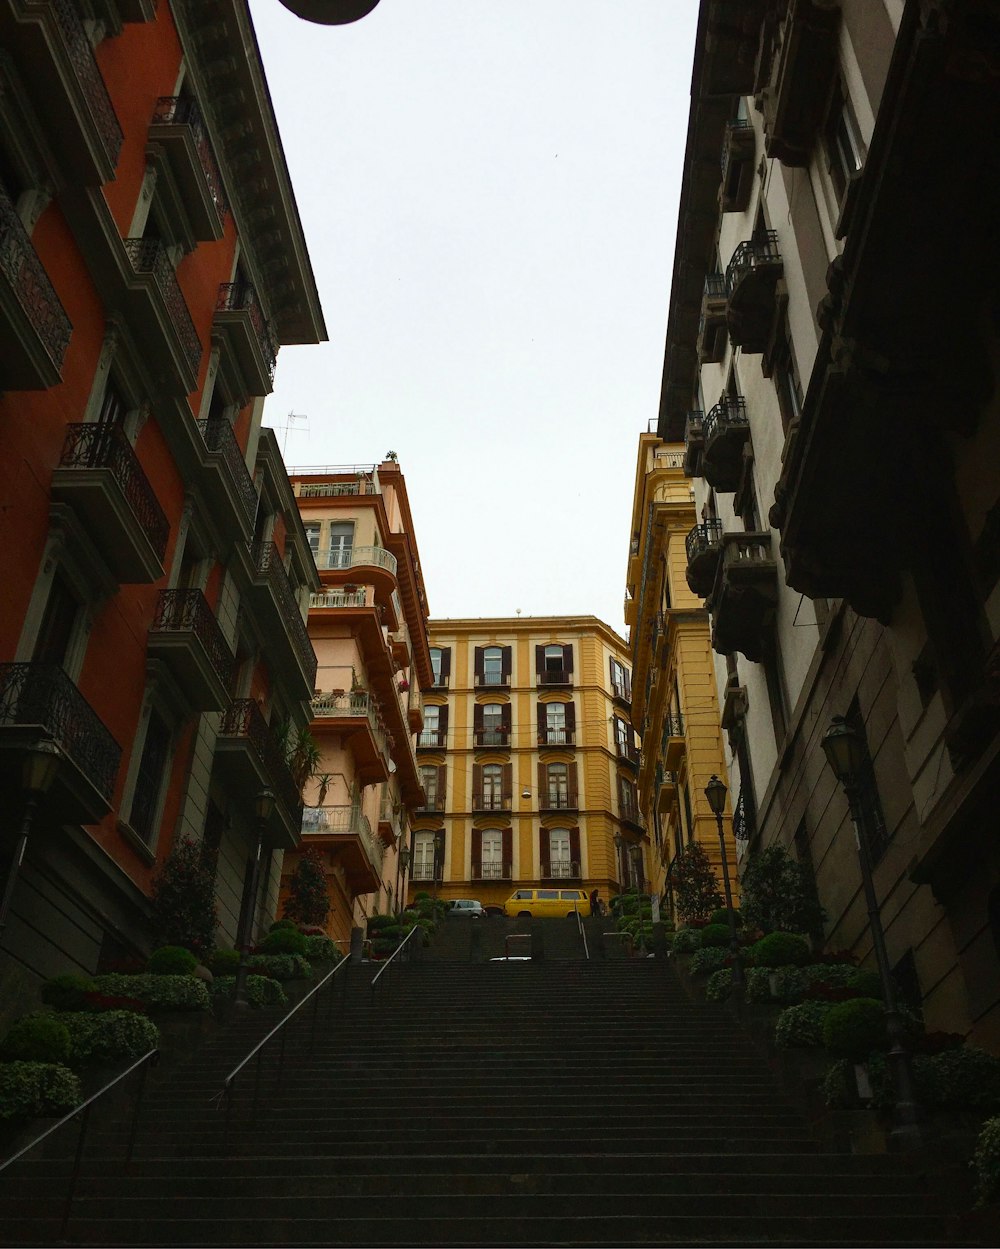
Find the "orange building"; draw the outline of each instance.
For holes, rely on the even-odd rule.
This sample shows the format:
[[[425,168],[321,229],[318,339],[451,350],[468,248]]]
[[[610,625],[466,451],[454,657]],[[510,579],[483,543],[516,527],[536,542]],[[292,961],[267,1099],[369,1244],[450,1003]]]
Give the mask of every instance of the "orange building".
[[[300,801],[276,727],[306,725],[316,663],[304,624],[305,601],[319,583],[277,445],[260,420],[279,345],[324,340],[322,316],[246,0],[118,0],[113,4],[0,0],[0,520],[0,787],[0,878],[5,879],[2,989],[72,967],[89,971],[147,946],[151,875],[182,833],[195,838],[216,873],[221,941],[232,943],[256,836],[254,798],[265,787],[277,796],[264,836],[262,915],[274,908],[280,851],[298,842]]]
[[[331,905],[328,928],[333,937],[344,942],[369,913],[397,909],[405,897],[407,864],[398,852],[405,847],[411,817],[425,800],[415,756],[415,736],[423,727],[422,691],[433,684],[427,625],[428,610],[405,480],[394,458],[376,465],[291,469],[292,483],[323,587],[311,600],[308,630],[318,655],[317,689],[312,701],[311,731],[321,751],[321,763],[306,792],[302,846],[315,846],[323,856]],[[297,853],[284,856],[283,892],[299,857]]]

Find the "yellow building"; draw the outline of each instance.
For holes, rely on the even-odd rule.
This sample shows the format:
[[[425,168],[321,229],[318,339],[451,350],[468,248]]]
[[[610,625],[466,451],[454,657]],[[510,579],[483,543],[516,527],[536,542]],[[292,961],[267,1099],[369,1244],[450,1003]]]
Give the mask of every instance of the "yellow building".
[[[705,538],[710,521],[698,523],[691,488],[684,471],[684,447],[665,444],[654,434],[640,435],[634,491],[625,616],[631,632],[633,676],[632,717],[643,738],[637,784],[639,808],[652,838],[650,885],[673,911],[671,868],[678,853],[693,840],[702,844],[721,879],[721,858],[717,823],[703,791],[713,773],[725,779],[727,774],[714,671],[708,612],[687,581],[692,553]],[[736,889],[732,805],[727,801],[724,828],[731,879]],[[737,799],[736,824],[739,833],[749,814]]]
[[[441,898],[476,897],[485,905],[501,905],[517,885],[596,887],[605,901],[627,879],[646,878],[649,843],[636,799],[635,775],[638,759],[630,717],[630,677],[627,645],[613,630],[593,616],[437,620],[429,622],[433,686],[425,695],[424,727],[416,743],[425,804],[413,819],[410,897],[419,890],[436,891]]]

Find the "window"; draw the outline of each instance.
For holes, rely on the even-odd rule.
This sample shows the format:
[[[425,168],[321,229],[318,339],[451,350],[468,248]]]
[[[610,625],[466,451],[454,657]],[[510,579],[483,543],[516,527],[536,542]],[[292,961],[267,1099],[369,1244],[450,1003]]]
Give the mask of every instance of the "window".
[[[309,522],[304,524],[304,528],[310,549],[314,557],[318,554],[319,550],[321,527],[319,522]]]
[[[826,128],[825,139],[829,170],[838,199],[842,201],[847,188],[860,172],[863,165],[863,146],[855,119],[849,103],[845,98],[842,87],[838,84],[834,92]]]
[[[438,687],[447,687],[450,674],[450,648],[431,647],[430,653],[433,677],[433,686]]]
[[[569,799],[568,776],[568,765],[564,763],[554,763],[547,766],[547,805],[553,809],[567,809]]]
[[[570,855],[569,829],[553,829],[548,832],[550,857],[550,875],[554,878],[566,878],[572,875]]]
[[[483,880],[498,879],[504,879],[503,848],[503,832],[498,829],[482,830],[480,837],[480,876]]]
[[[418,738],[418,746],[440,747],[444,745],[447,732],[447,707],[427,703],[424,708],[424,727]]]
[[[155,845],[160,811],[160,803],[170,749],[171,734],[167,725],[154,708],[150,713],[131,804],[129,822],[132,829],[147,847]]]
[[[420,770],[421,785],[425,793],[425,800],[423,805],[425,809],[434,810],[439,809],[439,795],[443,799],[443,786],[440,782],[440,775],[441,769],[436,765],[421,765]]]
[[[634,737],[630,724],[615,715],[614,720],[614,728],[616,751],[619,758],[626,759],[631,759],[635,756]]]
[[[435,850],[434,841],[435,833],[430,831],[419,831],[414,833],[413,842],[413,859],[411,871],[411,880],[417,880],[430,881],[435,879]]]
[[[860,833],[864,839],[871,865],[877,864],[885,854],[890,839],[878,791],[873,762],[869,748],[866,730],[858,699],[854,698],[844,719],[858,738],[863,748],[863,758],[857,782],[860,811]]]
[[[64,666],[73,640],[80,611],[80,604],[65,578],[58,571],[54,576],[36,639],[32,658],[34,662],[58,664]]]
[[[496,703],[482,705],[482,724],[481,745],[499,745],[504,743],[506,738],[503,725],[504,713],[504,705]]]
[[[573,659],[572,645],[554,644],[536,645],[536,671],[539,684],[570,684],[572,679]]]
[[[482,791],[481,796],[481,810],[501,810],[504,804],[503,781],[503,767],[498,764],[487,764],[482,767],[481,778]]]
[[[329,557],[328,568],[347,568],[351,567],[355,527],[353,522],[336,522],[329,525]]]
[[[560,703],[550,703],[545,706],[546,722],[546,744],[564,744],[568,742],[566,724],[566,704]]]
[[[483,658],[483,684],[490,685],[497,685],[501,683],[502,677],[502,650],[498,647],[490,647],[484,649]]]
[[[613,697],[626,701],[630,700],[630,676],[628,671],[620,661],[610,658],[610,680]]]
[[[621,818],[638,824],[639,818],[636,786],[632,781],[624,777],[619,777],[619,802]]]

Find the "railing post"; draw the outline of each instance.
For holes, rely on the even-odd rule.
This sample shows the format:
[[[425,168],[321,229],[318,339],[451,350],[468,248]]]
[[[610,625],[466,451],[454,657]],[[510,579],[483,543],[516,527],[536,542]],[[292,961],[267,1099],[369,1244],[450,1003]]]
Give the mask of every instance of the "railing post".
[[[65,1241],[73,1201],[75,1196],[82,1160],[84,1145],[89,1123],[90,1105],[88,1104],[82,1114],[70,1183],[64,1207],[60,1228],[60,1239]]]
[[[130,1132],[125,1161],[126,1171],[131,1166],[138,1126],[139,1116],[149,1066],[157,1060],[158,1055],[144,1064],[141,1070],[135,1105],[132,1116]]]
[[[235,1083],[235,1079],[228,1081],[225,1087],[225,1115],[222,1146],[222,1152],[224,1156],[228,1151],[230,1126],[232,1110],[233,1094]]]

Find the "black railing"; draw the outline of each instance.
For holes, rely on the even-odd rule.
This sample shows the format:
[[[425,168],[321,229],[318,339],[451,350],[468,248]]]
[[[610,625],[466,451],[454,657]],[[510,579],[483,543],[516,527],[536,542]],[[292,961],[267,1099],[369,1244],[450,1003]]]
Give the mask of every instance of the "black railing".
[[[725,274],[714,273],[706,276],[704,284],[704,295],[711,299],[721,298],[725,299],[728,294],[727,280]]]
[[[45,348],[55,368],[61,371],[72,330],[71,323],[4,187],[0,183],[0,270]]]
[[[164,559],[169,532],[169,522],[132,447],[120,426],[116,424],[89,422],[68,425],[59,467],[69,469],[107,469],[118,485],[139,525],[162,565]]]
[[[512,875],[512,865],[501,863],[483,863],[478,866],[473,866],[472,873],[472,880],[510,880]]]
[[[124,136],[103,78],[94,56],[92,45],[75,6],[72,0],[51,0],[51,7],[62,38],[96,128],[112,167],[116,167]]]
[[[258,500],[254,485],[230,422],[224,418],[198,419],[198,425],[206,446],[211,451],[219,453],[228,470],[245,517],[252,525],[255,519]]]
[[[176,632],[189,632],[198,638],[206,653],[216,675],[225,686],[229,686],[235,665],[235,658],[202,591],[198,589],[176,589],[160,591],[151,631]]]
[[[706,415],[703,424],[703,433],[706,443],[718,432],[733,426],[748,426],[748,419],[745,400],[742,396],[723,395],[718,402]]]
[[[507,745],[509,735],[507,729],[481,729],[474,731],[474,744],[478,747],[497,747]]]
[[[685,421],[685,427],[684,438],[685,444],[695,441],[700,441],[703,436],[703,427],[704,413],[700,410],[692,410],[687,413]]]
[[[192,372],[197,374],[202,351],[202,344],[176,277],[175,270],[165,245],[157,239],[125,238],[124,245],[134,271],[138,274],[149,274],[153,277],[162,298],[171,322],[180,342],[185,361]]]
[[[446,743],[447,734],[446,730],[440,729],[425,729],[419,734],[417,742],[417,747],[428,748],[443,749]]]
[[[416,809],[424,811],[443,811],[445,808],[445,798],[444,794],[428,794],[423,801],[418,803]]]
[[[480,811],[509,811],[511,806],[511,798],[500,795],[485,793],[476,793],[473,797],[473,810]]]
[[[219,736],[246,739],[254,751],[279,799],[294,818],[302,806],[300,793],[291,775],[281,744],[263,717],[255,700],[251,699],[240,699],[235,701],[222,717]],[[295,818],[294,822],[298,827],[301,818]]]
[[[741,787],[733,814],[733,833],[736,840],[745,842],[751,840],[755,834],[755,813],[752,805],[747,799],[744,791]]]
[[[551,862],[547,872],[542,874],[544,879],[572,879],[579,878],[581,874],[580,868],[580,864],[576,862],[560,862]]]
[[[569,810],[576,809],[576,796],[567,792],[550,790],[542,793],[539,810]]]
[[[228,312],[246,312],[254,330],[259,350],[264,361],[269,378],[273,381],[278,344],[270,323],[264,313],[252,283],[240,282],[222,284],[219,289],[216,310]]]
[[[220,221],[224,219],[228,208],[220,172],[197,102],[189,97],[160,97],[154,109],[152,120],[152,125],[184,125],[190,129],[211,196]]]
[[[574,745],[575,730],[564,727],[555,728],[545,727],[538,734],[540,744],[553,745]]]
[[[726,270],[726,282],[730,295],[742,276],[756,268],[781,262],[781,257],[778,247],[776,230],[765,230],[742,242],[735,249]]]
[[[684,736],[684,725],[683,716],[678,712],[668,714],[664,717],[663,726],[663,737],[664,741],[669,738],[679,738]]]
[[[318,662],[304,621],[282,561],[281,554],[273,542],[260,542],[253,551],[257,575],[266,580],[273,593],[282,615],[289,637],[311,688],[314,686]]]
[[[724,179],[734,151],[734,141],[738,135],[741,141],[746,135],[752,135],[753,129],[752,123],[749,119],[739,118],[727,122],[721,154],[721,168]]]
[[[689,564],[698,556],[712,549],[721,550],[723,534],[723,522],[718,519],[713,518],[693,527],[686,536],[685,544],[687,560]]]
[[[37,725],[45,730],[106,801],[111,801],[121,756],[121,748],[70,678],[58,664],[34,662],[0,663],[0,725]]]
[[[538,673],[538,677],[537,684],[542,686],[557,685],[567,685],[572,684],[572,674],[569,670],[559,669],[557,670],[549,670]]]

